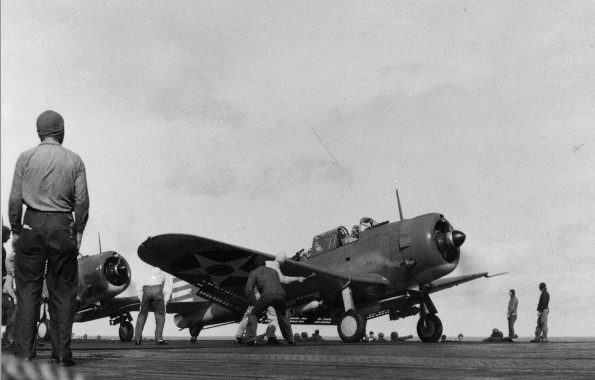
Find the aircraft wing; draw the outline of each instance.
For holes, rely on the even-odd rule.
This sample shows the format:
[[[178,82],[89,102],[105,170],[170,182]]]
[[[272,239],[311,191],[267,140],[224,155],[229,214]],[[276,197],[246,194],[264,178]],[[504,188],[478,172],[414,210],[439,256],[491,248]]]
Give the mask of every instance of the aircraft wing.
[[[127,311],[138,311],[140,307],[140,302],[137,296],[133,296],[129,297],[115,297],[109,300],[80,309],[75,312],[74,321],[77,322],[84,322],[108,317],[113,318],[118,316]]]
[[[261,252],[197,236],[185,234],[165,234],[149,238],[138,247],[138,255],[143,261],[197,287],[198,291],[196,295],[232,310],[244,312],[248,304],[245,294],[245,286],[249,273],[255,268],[254,261],[256,257],[262,256],[269,260],[274,260],[275,256]]]
[[[323,289],[321,294],[328,293],[333,293],[341,290],[349,285],[355,293],[361,288],[380,287],[387,288],[391,286],[390,282],[382,276],[376,274],[364,273],[343,273],[309,264],[308,261],[302,261],[286,260],[281,266],[282,273],[287,276],[299,276],[308,278],[304,283],[305,286],[312,282],[318,288]]]
[[[483,277],[490,277],[486,271],[481,273],[473,274],[449,278],[442,278],[424,285],[424,287],[427,291],[428,294],[437,292],[451,287],[460,285],[460,284],[474,280]]]
[[[287,276],[298,277],[307,277],[303,283],[295,282],[285,285],[288,306],[305,302],[308,297],[324,301],[330,299],[336,298],[337,294],[347,287],[351,289],[352,295],[356,303],[363,301],[375,294],[384,294],[392,286],[386,278],[378,274],[366,273],[350,273],[340,272],[310,264],[308,260],[302,261],[298,261],[287,259],[281,266],[282,273]],[[319,309],[316,313],[319,317],[323,311]]]
[[[143,261],[197,287],[198,291],[196,295],[232,310],[244,312],[248,303],[244,293],[248,275],[255,268],[254,261],[256,257],[262,256],[269,260],[274,260],[276,256],[265,253],[192,235],[182,234],[165,234],[149,238],[138,247],[138,255]],[[283,275],[308,278],[302,283],[292,283],[285,286],[288,302],[294,298],[304,294],[317,293],[322,296],[338,292],[350,285],[356,297],[359,289],[370,291],[371,286],[386,288],[390,286],[389,281],[382,276],[371,274],[357,274],[351,275],[317,267],[306,262],[293,261],[288,259],[280,266]]]

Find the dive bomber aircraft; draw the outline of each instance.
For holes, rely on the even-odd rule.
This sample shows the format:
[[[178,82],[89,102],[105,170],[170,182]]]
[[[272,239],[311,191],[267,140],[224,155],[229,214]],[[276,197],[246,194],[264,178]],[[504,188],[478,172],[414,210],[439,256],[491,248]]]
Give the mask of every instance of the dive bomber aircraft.
[[[110,325],[120,324],[119,330],[120,340],[130,341],[133,336],[133,328],[129,311],[140,308],[138,297],[115,297],[128,288],[131,281],[131,273],[129,265],[123,256],[113,251],[106,251],[96,255],[83,256],[78,259],[78,288],[75,309],[74,322],[85,322],[110,316]],[[50,339],[50,324],[46,308],[47,298],[42,303],[40,313],[41,317],[38,326],[38,339],[45,341]]]
[[[400,221],[378,223],[370,218],[361,218],[359,236],[351,236],[345,227],[334,228],[315,237],[309,255],[285,260],[280,266],[284,275],[307,277],[304,282],[285,285],[288,315],[292,324],[311,324],[336,325],[341,340],[351,343],[360,341],[366,332],[366,320],[388,314],[391,321],[419,314],[417,329],[418,337],[425,342],[437,342],[441,336],[443,328],[430,294],[482,277],[490,277],[487,272],[471,274],[450,278],[443,278],[457,267],[460,257],[460,248],[466,238],[464,233],[455,229],[442,214],[432,213],[403,220],[399,201]],[[248,305],[245,290],[248,274],[255,268],[254,260],[258,255],[274,261],[275,255],[187,234],[165,234],[149,238],[138,247],[138,255],[144,261],[188,283],[186,291],[194,293],[191,302],[169,302],[167,313],[175,313],[174,321],[179,328],[190,328],[191,341],[195,341],[202,328],[206,326],[240,321]]]

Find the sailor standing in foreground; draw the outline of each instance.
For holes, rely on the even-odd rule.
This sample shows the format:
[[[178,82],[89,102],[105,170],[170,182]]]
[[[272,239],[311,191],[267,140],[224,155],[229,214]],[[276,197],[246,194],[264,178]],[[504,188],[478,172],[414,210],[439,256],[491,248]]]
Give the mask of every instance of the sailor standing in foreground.
[[[13,248],[15,252],[15,277],[17,290],[17,318],[15,332],[15,356],[31,360],[36,356],[35,346],[36,324],[38,318],[45,271],[47,266],[46,282],[49,294],[50,322],[50,335],[52,346],[52,356],[61,366],[74,366],[70,346],[76,296],[78,285],[78,267],[77,258],[84,229],[88,219],[89,202],[85,166],[81,158],[61,145],[64,137],[64,119],[55,111],[46,111],[37,118],[37,131],[41,141],[40,145],[21,154],[17,160],[9,203],[9,217],[13,233]],[[27,208],[23,218],[23,204]]]
[[[172,291],[172,279],[168,277],[157,267],[152,267],[137,284],[137,292],[138,296],[141,301],[140,311],[138,315],[134,336],[135,345],[140,345],[142,340],[142,334],[149,310],[151,304],[153,304],[156,324],[155,337],[156,343],[160,345],[166,345],[162,335],[165,321],[166,305],[171,297]]]

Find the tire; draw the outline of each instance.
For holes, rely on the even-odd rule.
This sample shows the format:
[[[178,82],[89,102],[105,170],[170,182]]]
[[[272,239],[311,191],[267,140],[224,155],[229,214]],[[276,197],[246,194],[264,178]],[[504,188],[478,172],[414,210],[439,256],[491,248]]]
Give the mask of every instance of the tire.
[[[37,336],[39,341],[49,341],[50,339],[50,324],[48,319],[47,318],[43,318],[39,323],[37,329]]]
[[[347,343],[354,343],[358,342],[362,339],[365,334],[367,320],[358,312],[352,309],[346,312],[341,318],[337,326],[339,335],[342,340]]]
[[[127,342],[132,340],[134,333],[134,328],[130,322],[124,322],[120,324],[119,331],[119,336],[121,341]]]
[[[420,318],[417,325],[417,330],[418,336],[422,342],[438,342],[442,334],[443,330],[443,326],[440,319],[436,315],[432,314],[428,314],[425,318],[425,325],[424,320]]]

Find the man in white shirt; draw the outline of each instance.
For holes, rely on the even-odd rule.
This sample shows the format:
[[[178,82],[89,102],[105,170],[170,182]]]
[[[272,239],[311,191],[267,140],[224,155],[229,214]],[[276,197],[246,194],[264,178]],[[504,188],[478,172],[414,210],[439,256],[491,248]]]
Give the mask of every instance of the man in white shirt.
[[[137,284],[137,292],[141,305],[137,320],[134,336],[135,345],[140,345],[142,340],[142,333],[149,311],[150,305],[153,304],[156,324],[155,339],[157,344],[162,345],[166,345],[162,335],[165,321],[166,305],[171,297],[172,291],[172,279],[164,274],[158,267],[153,267],[144,273],[141,279]]]

